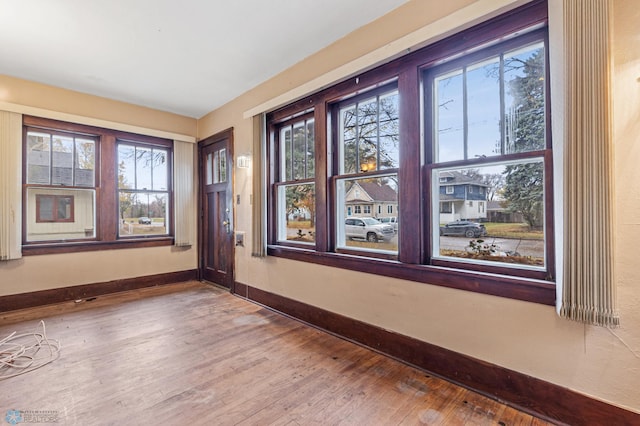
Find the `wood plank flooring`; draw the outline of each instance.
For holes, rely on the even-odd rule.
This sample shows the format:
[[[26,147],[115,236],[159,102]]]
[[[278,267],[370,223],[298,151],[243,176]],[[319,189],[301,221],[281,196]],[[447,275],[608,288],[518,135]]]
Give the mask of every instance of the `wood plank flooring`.
[[[215,287],[196,282],[189,282],[100,297],[92,301],[60,304],[0,314],[0,340],[14,331],[21,333],[37,330],[40,319],[45,320],[48,337],[60,340],[62,347],[59,359],[40,369],[0,382],[0,424],[8,410],[55,411],[59,417],[58,424],[81,425],[408,425],[544,425],[548,423],[359,346],[330,335],[241,299]]]

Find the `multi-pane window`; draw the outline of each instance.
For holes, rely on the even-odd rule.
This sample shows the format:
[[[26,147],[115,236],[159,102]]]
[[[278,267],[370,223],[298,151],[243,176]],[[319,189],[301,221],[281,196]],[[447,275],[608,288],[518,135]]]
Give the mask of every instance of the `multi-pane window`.
[[[269,254],[402,278],[552,304],[555,299],[554,277],[552,144],[550,137],[546,37],[547,4],[538,1],[450,37],[336,85],[269,114],[270,213],[269,228]],[[304,249],[286,247],[293,241],[305,242],[307,215],[303,197],[312,193],[315,222],[313,246]],[[315,119],[317,135],[313,152],[296,131]],[[523,290],[530,279],[536,283]],[[314,175],[307,173],[312,163]]]
[[[26,128],[26,165],[25,169],[26,230],[25,241],[30,242],[95,238],[95,204],[96,158],[97,138],[86,135],[32,128]]]
[[[372,204],[398,206],[397,171],[399,167],[400,140],[399,135],[399,94],[394,84],[355,97],[334,106],[338,120],[338,168],[340,175],[336,181],[336,222],[337,248],[387,252],[393,254],[398,252],[398,236],[394,233],[392,225],[382,223],[372,216]],[[354,207],[353,213],[371,219],[362,227],[355,227],[349,224],[350,205]]]
[[[72,250],[97,250],[105,244],[112,248],[171,244],[171,177],[172,141],[158,138],[35,117],[24,116],[23,213],[24,230],[23,241],[23,254],[57,253]]]
[[[281,125],[278,130],[278,154],[279,184],[277,188],[277,240],[295,243],[310,244],[315,243],[315,219],[316,204],[315,195],[315,122],[311,115],[291,120]]]
[[[433,114],[425,117],[425,127],[431,130],[427,140],[433,156],[432,191],[436,196],[431,205],[434,258],[451,259],[468,262],[501,264],[534,269],[545,269],[545,215],[549,188],[545,186],[545,174],[550,173],[550,166],[544,156],[549,147],[546,136],[546,85],[545,47],[541,33],[537,40],[530,34],[522,44],[513,40],[502,46],[497,46],[425,71],[425,101],[430,103],[428,110]],[[484,206],[490,200],[497,201],[509,215],[507,223],[493,223]],[[449,229],[462,221],[468,224],[464,235],[472,240],[462,247]]]
[[[152,235],[168,235],[169,201],[169,182],[168,178],[169,164],[169,154],[167,149],[136,144],[126,141],[120,141],[118,145],[118,209],[120,222],[119,233],[120,237]],[[219,180],[224,176],[225,172],[220,171],[213,176]]]

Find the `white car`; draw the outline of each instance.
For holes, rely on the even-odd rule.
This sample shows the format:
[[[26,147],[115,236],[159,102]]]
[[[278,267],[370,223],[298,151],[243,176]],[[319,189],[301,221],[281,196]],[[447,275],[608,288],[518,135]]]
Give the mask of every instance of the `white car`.
[[[371,217],[350,217],[345,220],[345,236],[350,239],[357,238],[365,239],[370,242],[389,241],[395,234],[393,227],[391,225],[383,224],[376,219]]]

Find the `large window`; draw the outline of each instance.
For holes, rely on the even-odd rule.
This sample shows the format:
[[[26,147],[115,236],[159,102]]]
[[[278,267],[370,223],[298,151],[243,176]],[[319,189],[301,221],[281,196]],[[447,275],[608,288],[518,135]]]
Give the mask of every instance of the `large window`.
[[[168,149],[136,144],[128,141],[118,141],[118,209],[120,217],[119,236],[125,237],[144,235],[168,235],[169,194],[168,177]]]
[[[172,141],[34,117],[24,116],[24,219],[23,253],[35,254],[83,249],[98,249],[106,244],[113,248],[120,246],[170,244],[171,226],[171,169]]]
[[[339,173],[336,177],[335,201],[336,209],[336,249],[379,252],[396,254],[398,249],[398,236],[391,225],[379,221],[383,217],[382,210],[383,205],[398,209],[398,192],[397,173],[399,166],[399,127],[398,91],[395,84],[391,85],[369,91],[352,99],[335,104],[333,109],[338,121],[335,125],[338,132],[338,148],[336,152]],[[350,212],[360,219],[352,220]],[[352,222],[357,222],[358,226],[354,226]]]
[[[552,173],[546,30],[547,9],[545,1],[536,1],[365,73],[269,114],[269,170],[270,194],[268,254],[439,285],[551,304],[555,298]],[[302,129],[314,121],[314,150],[309,149]],[[314,223],[312,240],[305,234],[306,223]],[[314,175],[308,174],[309,164],[313,164]],[[293,226],[298,219],[304,226]]]
[[[26,149],[25,197],[26,201],[26,234],[24,239],[28,242],[95,238],[95,200],[96,194],[95,185],[96,179],[95,174],[97,138],[85,135],[27,127],[25,131]]]
[[[310,114],[287,121],[279,126],[277,131],[278,181],[276,198],[277,202],[276,214],[277,220],[277,241],[295,243],[306,245],[314,244],[316,236],[315,229],[316,216],[315,183],[315,122]]]
[[[425,128],[430,129],[425,142],[432,155],[432,225],[433,259],[453,260],[476,264],[496,264],[545,272],[547,264],[545,215],[548,210],[550,186],[545,186],[545,175],[550,174],[550,143],[546,136],[546,69],[544,33],[537,31],[520,38],[483,50],[426,70],[423,79],[425,90]],[[492,222],[484,205],[488,200],[512,215],[499,223]]]

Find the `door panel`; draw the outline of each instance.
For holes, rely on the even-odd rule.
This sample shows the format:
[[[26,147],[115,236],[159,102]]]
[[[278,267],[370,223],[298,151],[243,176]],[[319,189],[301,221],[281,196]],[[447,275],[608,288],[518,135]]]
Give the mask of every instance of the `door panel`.
[[[233,274],[234,261],[232,195],[231,157],[232,135],[230,130],[200,142],[199,147],[200,181],[200,203],[202,211],[200,218],[200,233],[201,249],[200,264],[201,278],[219,284],[231,289],[234,283]]]

